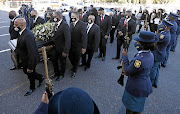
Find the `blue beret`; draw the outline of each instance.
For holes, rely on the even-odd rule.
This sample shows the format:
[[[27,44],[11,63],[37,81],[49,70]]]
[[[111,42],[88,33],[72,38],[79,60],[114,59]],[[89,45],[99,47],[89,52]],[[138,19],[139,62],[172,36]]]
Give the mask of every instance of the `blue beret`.
[[[166,26],[172,28],[170,27],[174,26],[170,21],[164,19],[162,20],[162,24],[164,24]]]
[[[170,12],[169,16],[170,16],[174,18],[180,17],[176,14],[171,12]]]
[[[138,37],[134,38],[134,40],[142,42],[156,42],[159,40],[155,38],[155,34],[153,32],[145,31],[141,31]]]

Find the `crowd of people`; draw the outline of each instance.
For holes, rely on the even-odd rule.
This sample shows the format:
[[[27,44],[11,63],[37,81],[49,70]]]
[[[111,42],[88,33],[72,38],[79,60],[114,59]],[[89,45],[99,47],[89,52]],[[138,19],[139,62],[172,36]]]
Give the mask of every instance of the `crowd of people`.
[[[152,92],[152,87],[158,88],[158,81],[160,66],[166,67],[170,51],[174,52],[177,44],[177,39],[180,32],[180,10],[177,10],[177,14],[172,12],[166,14],[164,9],[153,10],[150,14],[147,9],[142,10],[142,8],[139,9],[139,13],[133,13],[129,10],[118,8],[114,8],[114,12],[106,15],[103,8],[95,9],[92,4],[89,11],[86,6],[82,9],[74,9],[72,6],[69,14],[70,22],[67,22],[61,11],[52,11],[49,7],[45,14],[44,19],[38,15],[37,11],[31,7],[27,15],[21,10],[19,12],[19,16],[17,16],[15,11],[9,11],[9,17],[11,20],[10,28],[9,29],[11,40],[18,38],[15,52],[21,64],[20,63],[19,69],[22,66],[24,73],[27,74],[30,82],[30,90],[24,95],[26,96],[30,95],[35,89],[35,79],[39,80],[39,86],[40,86],[44,78],[41,74],[36,73],[36,66],[39,61],[39,55],[34,36],[31,30],[37,25],[45,23],[55,22],[54,36],[44,44],[44,46],[53,45],[53,49],[50,51],[50,55],[49,57],[52,62],[54,70],[54,75],[50,78],[56,78],[56,82],[62,80],[64,77],[66,69],[66,60],[68,57],[72,65],[72,78],[76,77],[78,68],[80,66],[85,66],[84,71],[86,71],[90,68],[94,53],[99,51],[99,55],[94,58],[101,58],[104,62],[106,59],[106,45],[109,37],[111,45],[113,43],[116,36],[117,42],[116,56],[111,59],[120,59],[121,46],[123,48],[122,55],[123,67],[126,73],[122,73],[121,75],[127,75],[128,78],[122,100],[123,104],[125,105],[127,114],[141,113],[144,109],[147,98]],[[35,113],[47,113],[50,109],[52,112],[73,113],[99,113],[99,111],[93,100],[82,90],[75,88],[70,88],[54,95],[49,101],[47,97],[47,93],[43,94],[42,102]],[[136,41],[134,45],[138,52],[133,59],[129,63],[128,54],[128,48],[132,40],[132,35],[136,33],[136,27],[139,26],[137,33],[139,33],[138,37],[134,39]],[[24,4],[21,9],[29,8]],[[72,105],[77,101],[77,105]],[[128,39],[128,45],[126,44]],[[60,65],[58,62],[60,59]],[[84,100],[83,97],[87,97]],[[79,106],[78,103],[82,103]],[[17,69],[14,68],[10,70]],[[90,103],[89,105],[85,103]]]

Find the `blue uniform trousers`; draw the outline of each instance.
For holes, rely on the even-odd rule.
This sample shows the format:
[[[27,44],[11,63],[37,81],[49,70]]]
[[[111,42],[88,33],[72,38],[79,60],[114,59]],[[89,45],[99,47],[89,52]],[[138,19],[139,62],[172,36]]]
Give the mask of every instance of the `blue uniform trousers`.
[[[177,47],[178,37],[180,33],[180,26],[178,26],[178,31],[177,29],[175,41],[172,47],[171,48],[172,51],[175,51],[176,45]]]
[[[151,70],[149,75],[152,85],[156,85],[157,87],[158,83],[158,80],[159,76],[160,66],[161,62],[154,62],[154,64]]]
[[[167,57],[165,61],[163,62],[161,63],[165,65],[166,65],[168,60],[170,51],[172,46],[170,45],[168,45],[166,49]]]

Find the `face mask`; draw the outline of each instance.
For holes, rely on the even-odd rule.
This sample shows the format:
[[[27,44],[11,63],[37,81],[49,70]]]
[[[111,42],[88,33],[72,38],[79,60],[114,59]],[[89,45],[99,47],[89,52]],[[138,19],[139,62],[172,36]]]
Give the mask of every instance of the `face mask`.
[[[128,16],[126,16],[126,19],[131,18]]]
[[[13,15],[9,15],[9,18],[12,19],[15,17]]]
[[[142,46],[137,44],[137,42],[135,42],[134,45],[137,50],[140,51],[142,50]]]
[[[90,25],[93,21],[92,20],[88,20],[88,22]]]
[[[54,22],[58,22],[60,20],[58,18],[54,18]]]
[[[20,32],[21,28],[19,27],[15,27],[14,30],[18,32]]]
[[[47,16],[47,20],[50,20],[52,18],[48,17]]]
[[[34,19],[35,19],[35,15],[30,16]]]
[[[73,18],[71,19],[73,23],[74,22],[76,21],[76,18]]]

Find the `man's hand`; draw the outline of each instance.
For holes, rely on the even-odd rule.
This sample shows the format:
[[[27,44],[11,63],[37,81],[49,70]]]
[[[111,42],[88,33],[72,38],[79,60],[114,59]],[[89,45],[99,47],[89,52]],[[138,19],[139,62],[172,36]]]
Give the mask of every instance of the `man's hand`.
[[[32,73],[34,71],[27,68],[27,73]]]
[[[126,49],[123,49],[122,55],[125,56],[126,56],[128,52],[127,51]]]
[[[123,36],[123,33],[120,31],[118,32],[120,36]]]
[[[46,91],[42,96],[42,97],[41,101],[47,104],[49,103],[48,95]]]
[[[67,54],[63,52],[62,51],[62,56],[65,57],[67,57]]]
[[[103,38],[108,39],[108,35],[104,35],[106,36]]]
[[[82,48],[82,53],[83,55],[86,51],[86,49]]]

